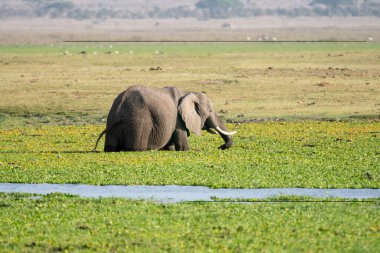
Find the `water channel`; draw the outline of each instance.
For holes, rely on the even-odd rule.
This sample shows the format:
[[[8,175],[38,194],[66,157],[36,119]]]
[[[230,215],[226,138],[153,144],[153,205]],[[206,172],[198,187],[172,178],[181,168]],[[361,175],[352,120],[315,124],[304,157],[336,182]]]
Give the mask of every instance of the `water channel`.
[[[270,197],[285,195],[300,196],[307,196],[319,198],[337,197],[342,198],[355,199],[380,198],[380,189],[325,189],[303,188],[269,188],[247,189],[216,189],[200,186],[179,186],[175,185],[159,186],[135,186],[113,185],[106,185],[102,186],[78,184],[31,184],[9,183],[0,183],[0,192],[11,193],[31,193],[38,194],[63,193],[77,195],[84,197],[118,197],[131,199],[150,200],[158,202],[171,203],[190,201],[212,201],[214,197],[218,198],[239,199],[247,199],[251,198],[260,199],[264,199]]]

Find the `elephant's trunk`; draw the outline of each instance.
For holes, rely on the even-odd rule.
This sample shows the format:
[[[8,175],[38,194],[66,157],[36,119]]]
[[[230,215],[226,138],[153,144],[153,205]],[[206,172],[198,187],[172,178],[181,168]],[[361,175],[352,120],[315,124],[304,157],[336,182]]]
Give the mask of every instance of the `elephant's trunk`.
[[[236,133],[236,132],[231,133],[227,131],[227,128],[223,125],[225,124],[220,124],[216,129],[220,135],[223,139],[225,143],[221,146],[220,145],[219,149],[223,149],[222,150],[230,148],[233,144],[232,135]]]
[[[229,132],[228,130],[221,120],[219,116],[215,114],[205,123],[211,128],[214,128],[219,134],[223,139],[225,143],[221,146],[220,145],[219,149],[223,149],[222,150],[230,148],[233,144],[232,135],[236,134],[236,132]]]

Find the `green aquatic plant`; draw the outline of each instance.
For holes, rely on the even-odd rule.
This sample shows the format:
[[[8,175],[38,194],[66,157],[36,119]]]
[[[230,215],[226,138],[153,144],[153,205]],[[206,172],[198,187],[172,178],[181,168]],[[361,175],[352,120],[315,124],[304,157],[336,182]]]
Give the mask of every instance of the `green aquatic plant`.
[[[201,138],[194,135],[190,137],[191,152],[150,151],[146,152],[96,153],[91,152],[98,134],[104,128],[98,125],[76,126],[55,126],[20,128],[0,131],[0,181],[3,182],[113,184],[136,185],[199,185],[217,188],[309,187],[318,188],[379,188],[380,168],[379,164],[380,126],[378,122],[331,122],[304,121],[300,122],[275,122],[228,125],[229,129],[238,130],[232,150],[222,151],[216,149],[221,140],[217,136],[206,133]]]
[[[376,252],[380,249],[379,238],[379,202],[366,203],[362,202],[347,202],[262,203],[248,204],[207,202],[172,204],[157,204],[149,202],[110,198],[88,199],[59,194],[52,194],[45,196],[34,196],[23,194],[0,194],[0,252],[51,252],[56,251],[79,252],[158,252],[179,251],[204,252],[208,251],[223,252],[256,252],[260,251],[277,252],[348,252],[352,251],[369,252]]]

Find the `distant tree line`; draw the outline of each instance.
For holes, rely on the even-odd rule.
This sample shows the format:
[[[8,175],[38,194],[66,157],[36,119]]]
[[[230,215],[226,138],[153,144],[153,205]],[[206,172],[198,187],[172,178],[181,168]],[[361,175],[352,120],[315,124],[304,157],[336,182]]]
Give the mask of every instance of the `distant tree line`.
[[[0,3],[0,18],[15,17],[38,17],[67,18],[80,20],[87,19],[104,19],[111,18],[132,19],[155,18],[179,18],[194,17],[200,19],[242,17],[271,16],[286,16],[290,17],[303,16],[380,16],[380,0],[312,0],[307,7],[289,8],[274,8],[264,9],[257,6],[254,0],[248,1],[251,4],[247,5],[247,1],[243,2],[240,0],[201,0],[196,3],[194,7],[184,6],[186,5],[163,9],[158,6],[154,6],[150,9],[145,9],[137,12],[126,9],[117,9],[110,7],[99,6],[99,7],[90,9],[86,8],[80,8],[71,1],[67,0],[22,0],[25,5],[23,8],[16,8],[11,5],[4,3]]]

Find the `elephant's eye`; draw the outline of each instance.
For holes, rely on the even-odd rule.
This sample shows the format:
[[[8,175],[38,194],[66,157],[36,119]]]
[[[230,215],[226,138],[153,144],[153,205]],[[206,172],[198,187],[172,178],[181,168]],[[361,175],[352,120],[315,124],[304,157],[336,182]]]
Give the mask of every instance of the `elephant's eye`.
[[[200,107],[198,103],[195,103],[195,109],[198,114],[202,113],[201,112]]]

